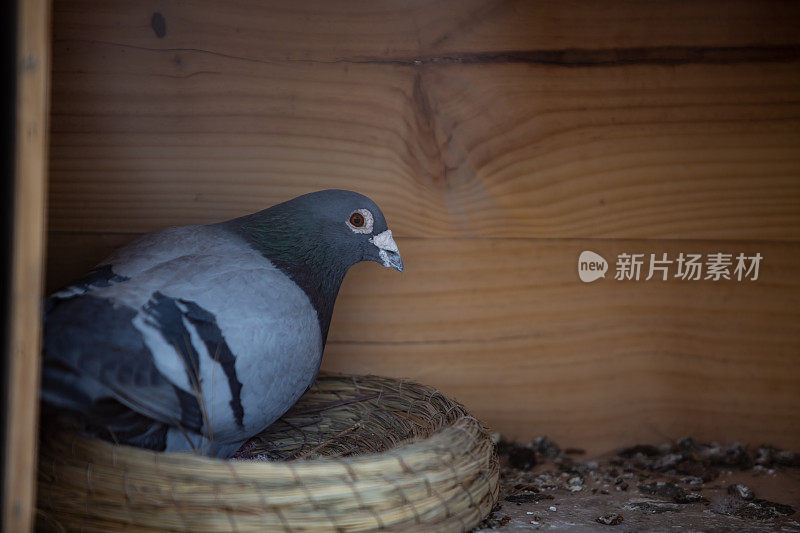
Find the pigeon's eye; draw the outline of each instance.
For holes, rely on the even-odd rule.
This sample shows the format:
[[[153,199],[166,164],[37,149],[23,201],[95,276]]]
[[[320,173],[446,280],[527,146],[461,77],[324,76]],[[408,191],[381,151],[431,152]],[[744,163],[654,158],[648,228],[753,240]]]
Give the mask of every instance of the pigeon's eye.
[[[363,227],[364,223],[364,218],[361,214],[356,212],[352,214],[350,218],[350,222],[353,226],[358,228]]]
[[[352,212],[346,221],[349,228],[356,233],[365,233],[363,234],[371,233],[373,229],[373,217],[371,212],[367,209],[359,209]]]

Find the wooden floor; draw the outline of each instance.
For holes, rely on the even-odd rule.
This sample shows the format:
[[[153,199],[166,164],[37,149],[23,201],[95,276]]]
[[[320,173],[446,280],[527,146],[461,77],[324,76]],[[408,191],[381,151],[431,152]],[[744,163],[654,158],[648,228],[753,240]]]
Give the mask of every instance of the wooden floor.
[[[247,213],[319,188],[350,188],[369,195],[384,208],[407,268],[401,276],[370,264],[355,266],[346,280],[337,306],[324,364],[327,369],[416,378],[457,397],[496,429],[519,439],[545,433],[561,442],[599,452],[620,445],[686,435],[800,447],[800,34],[800,4],[777,2],[394,2],[115,2],[55,0],[47,287],[56,289],[138,234],[169,225],[213,222]],[[757,281],[614,281],[613,271],[618,253],[664,254],[759,253],[764,257]],[[612,263],[607,278],[585,285],[577,276],[577,259],[582,250],[594,250]]]

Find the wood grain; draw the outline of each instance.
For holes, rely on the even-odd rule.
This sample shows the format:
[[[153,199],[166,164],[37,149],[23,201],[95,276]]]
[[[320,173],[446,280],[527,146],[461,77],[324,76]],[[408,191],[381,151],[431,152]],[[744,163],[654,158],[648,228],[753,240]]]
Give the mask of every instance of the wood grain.
[[[48,88],[50,61],[50,3],[44,0],[17,1],[17,58],[15,155],[14,196],[11,271],[11,297],[7,377],[7,412],[5,418],[5,443],[2,531],[29,532],[33,526],[37,435],[42,284],[43,280],[47,154]]]
[[[50,227],[63,231],[148,231],[168,225],[211,222],[255,211],[296,195],[326,187],[358,189],[380,202],[397,235],[418,236],[800,239],[800,63],[562,68],[519,64],[447,65],[418,68],[393,65],[301,64],[262,64],[192,52],[158,52],[98,43],[56,43],[55,52]]]
[[[690,435],[709,439],[781,442],[786,447],[800,448],[800,438],[794,429],[800,421],[800,399],[796,385],[800,376],[800,280],[800,245],[746,242],[714,243],[693,241],[611,240],[470,240],[445,243],[428,239],[398,240],[408,266],[401,279],[371,265],[359,265],[347,278],[334,318],[324,367],[332,370],[411,377],[432,384],[455,396],[504,434],[524,438],[545,431],[559,442],[575,443],[597,453],[625,443],[656,441]],[[758,281],[614,281],[613,275],[588,285],[577,280],[577,255],[588,248],[612,261],[620,253],[716,253],[760,252],[765,258]]]
[[[569,50],[572,55],[542,55],[538,61],[569,61],[582,51],[633,51],[655,58],[674,47],[697,51],[710,48],[781,47],[800,43],[797,29],[800,7],[796,3],[775,1],[731,1],[651,2],[644,0],[609,3],[555,0],[498,2],[483,0],[447,0],[434,2],[380,1],[361,0],[330,3],[323,0],[293,3],[253,0],[221,3],[213,0],[182,2],[146,1],[138,2],[85,0],[55,2],[56,40],[114,42],[130,47],[166,50],[197,50],[220,56],[246,58],[253,61],[366,62],[427,60],[433,62],[496,58],[496,53]],[[163,24],[153,24],[154,13],[160,14]],[[675,56],[686,60],[686,52]],[[593,61],[590,53],[583,61]],[[529,59],[538,60],[535,53]]]
[[[702,438],[762,440],[800,448],[800,399],[795,386],[800,376],[800,244],[751,241],[712,242],[692,240],[430,239],[397,239],[407,267],[402,276],[371,263],[358,265],[349,272],[337,303],[323,367],[335,371],[379,374],[411,378],[436,386],[459,399],[503,433],[524,438],[545,431],[553,437],[600,453],[624,443],[694,435]],[[757,281],[615,281],[613,264],[621,252],[676,256],[681,253],[760,253],[764,258]],[[85,258],[72,264],[69,277],[78,275],[134,235],[104,235],[102,241],[92,235],[63,233],[51,237],[50,257]],[[586,285],[577,276],[577,256],[586,249],[595,251],[613,263],[607,278]]]
[[[64,284],[138,234],[169,225],[210,222],[235,217],[319,188],[352,188],[370,195],[383,207],[408,267],[401,276],[369,264],[356,266],[345,282],[336,310],[325,360],[327,369],[410,377],[432,384],[457,397],[498,430],[523,439],[545,432],[561,442],[599,452],[618,446],[684,436],[800,447],[798,379],[800,375],[800,67],[800,4],[779,2],[482,2],[306,2],[112,2],[56,0],[55,7],[48,288]],[[760,280],[753,282],[579,282],[576,273],[577,256],[585,248],[613,258],[620,252],[759,252],[765,257]]]

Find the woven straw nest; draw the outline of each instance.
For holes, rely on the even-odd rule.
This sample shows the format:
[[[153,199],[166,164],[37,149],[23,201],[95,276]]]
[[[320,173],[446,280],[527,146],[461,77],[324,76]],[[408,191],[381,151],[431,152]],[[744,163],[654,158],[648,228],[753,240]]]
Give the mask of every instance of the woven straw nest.
[[[390,378],[323,375],[290,412],[243,448],[235,460],[221,460],[189,454],[163,454],[109,443],[62,432],[50,433],[42,438],[39,470],[38,527],[45,530],[118,531],[357,531],[384,530],[434,531],[462,531],[472,529],[492,508],[498,497],[498,464],[490,436],[484,427],[459,404],[429,387]]]

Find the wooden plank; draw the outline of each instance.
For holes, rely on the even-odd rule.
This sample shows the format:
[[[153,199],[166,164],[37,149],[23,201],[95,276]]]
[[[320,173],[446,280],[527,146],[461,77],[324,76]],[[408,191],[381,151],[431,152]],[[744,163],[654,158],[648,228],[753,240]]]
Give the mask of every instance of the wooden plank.
[[[362,0],[332,3],[318,0],[292,3],[254,0],[233,2],[203,1],[182,2],[75,1],[55,1],[55,39],[72,42],[99,40],[136,48],[202,50],[212,54],[247,58],[259,61],[335,61],[470,60],[491,57],[511,51],[537,52],[570,49],[570,55],[526,54],[527,59],[570,62],[577,55],[584,61],[603,60],[609,56],[574,53],[582,51],[610,50],[624,56],[625,49],[635,49],[633,56],[658,57],[669,50],[654,51],[653,47],[685,47],[696,55],[705,48],[791,45],[800,42],[797,30],[800,13],[797,3],[773,1],[729,1],[649,2],[645,0],[621,2],[525,1],[448,0],[433,2],[380,1]]]
[[[505,435],[528,438],[541,433],[597,452],[641,441],[658,443],[666,437],[696,436],[700,438],[775,442],[794,449],[800,446],[800,398],[795,385],[800,377],[800,293],[798,289],[800,245],[775,243],[629,240],[461,240],[398,239],[407,267],[402,278],[368,264],[355,267],[346,280],[334,317],[324,367],[331,370],[410,377],[434,385],[465,402],[475,413]],[[610,259],[621,253],[668,253],[759,252],[765,257],[758,281],[658,281],[622,282],[610,278],[585,285],[576,278],[577,256],[588,248]]]
[[[338,299],[323,367],[329,370],[407,377],[431,384],[465,402],[475,413],[504,434],[524,438],[545,433],[558,440],[596,452],[638,442],[657,442],[686,435],[709,439],[765,441],[792,448],[800,447],[800,400],[796,388],[800,372],[800,244],[751,241],[572,239],[397,239],[407,268],[401,275],[369,263],[357,265],[349,273]],[[757,281],[614,281],[614,265],[606,278],[586,285],[577,278],[577,259],[582,250],[593,250],[614,264],[619,253],[668,253],[673,259],[680,253],[759,253],[764,257]],[[50,240],[50,275],[67,279],[81,274],[117,246],[134,237],[126,234],[54,233]]]
[[[209,222],[233,217],[311,190],[329,187],[358,189],[379,201],[398,235],[421,237],[698,238],[800,240],[800,99],[800,62],[706,65],[561,68],[520,64],[439,65],[429,66],[281,63],[263,64],[189,51],[151,51],[105,44],[60,42],[55,45],[54,97],[50,211],[51,227],[59,231],[144,232],[168,225]]]
[[[37,439],[41,309],[45,220],[48,102],[48,86],[50,62],[50,3],[44,0],[17,1],[17,64],[14,199],[11,274],[11,308],[9,330],[9,352],[5,449],[2,527],[3,531],[23,532],[32,530],[33,521]]]
[[[787,239],[800,239],[800,113],[800,64],[778,65],[751,64],[731,66],[686,65],[681,67],[637,66],[601,69],[572,69],[497,65],[487,70],[462,66],[426,70],[421,79],[433,111],[436,142],[442,149],[415,173],[433,177],[438,162],[446,204],[454,219],[461,221],[450,233],[513,237],[561,237]]]

